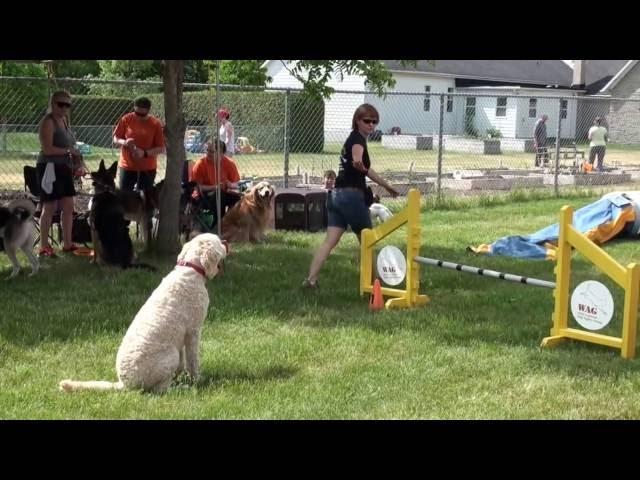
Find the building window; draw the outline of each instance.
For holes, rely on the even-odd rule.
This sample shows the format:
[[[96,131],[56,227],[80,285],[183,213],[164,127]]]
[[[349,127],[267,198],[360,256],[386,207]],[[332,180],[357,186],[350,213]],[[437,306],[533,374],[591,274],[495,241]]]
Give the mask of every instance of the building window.
[[[466,97],[465,107],[464,128],[464,134],[473,137],[477,137],[478,133],[475,124],[476,102],[476,97]]]
[[[466,100],[466,115],[469,116],[473,116],[475,115],[476,105],[476,97],[467,97]]]
[[[497,117],[504,117],[506,116],[507,108],[507,97],[497,97],[496,116]]]
[[[536,118],[537,116],[537,99],[533,98],[529,98],[529,112],[528,114],[529,118]]]
[[[453,97],[449,95],[447,95],[447,104],[446,111],[448,112],[452,112],[453,110]],[[454,88],[450,87],[448,89],[448,93],[452,93],[454,90]]]
[[[568,102],[567,100],[561,99],[560,102],[560,117],[561,119],[565,119],[567,118],[567,114]]]
[[[425,85],[424,89],[426,94],[424,99],[423,102],[423,109],[426,113],[430,111],[430,96],[431,88],[429,85]]]

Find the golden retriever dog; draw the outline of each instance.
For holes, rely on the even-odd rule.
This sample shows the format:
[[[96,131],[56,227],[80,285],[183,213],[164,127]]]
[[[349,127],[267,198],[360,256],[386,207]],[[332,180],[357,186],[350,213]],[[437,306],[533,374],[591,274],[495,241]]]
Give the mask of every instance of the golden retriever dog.
[[[177,265],[162,281],[138,312],[127,330],[116,356],[116,369],[119,382],[62,380],[59,384],[61,390],[69,392],[80,390],[140,390],[161,393],[168,389],[176,375],[185,371],[194,379],[198,379],[200,360],[199,347],[201,330],[210,303],[206,281],[216,276],[227,253],[227,246],[214,234],[204,233],[185,244],[177,258]]]
[[[261,181],[248,191],[226,214],[222,220],[222,235],[224,240],[231,242],[258,242],[263,241],[269,218],[271,206],[275,191],[273,187],[266,181]]]

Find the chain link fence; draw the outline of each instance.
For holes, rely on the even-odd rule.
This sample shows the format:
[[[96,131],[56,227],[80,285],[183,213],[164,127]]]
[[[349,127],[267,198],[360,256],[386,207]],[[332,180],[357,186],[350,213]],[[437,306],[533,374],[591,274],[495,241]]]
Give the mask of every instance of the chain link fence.
[[[325,170],[338,168],[340,150],[350,131],[353,113],[359,104],[371,102],[380,112],[380,123],[368,142],[373,167],[402,191],[418,187],[424,194],[436,196],[487,195],[516,190],[549,189],[557,193],[564,186],[627,185],[636,181],[640,175],[640,100],[554,95],[534,95],[501,88],[463,88],[445,93],[417,92],[392,92],[381,98],[369,92],[336,92],[329,100],[313,100],[294,89],[268,89],[209,84],[185,84],[183,110],[187,126],[185,145],[188,159],[194,161],[203,156],[203,144],[208,136],[216,137],[219,126],[215,113],[221,105],[230,111],[235,133],[236,152],[233,156],[243,177],[269,180],[278,188],[307,184],[321,185]],[[66,89],[73,95],[74,105],[70,115],[71,126],[90,168],[96,167],[101,158],[108,164],[118,159],[120,150],[112,144],[113,129],[119,118],[132,109],[135,96],[144,94],[152,100],[152,113],[164,121],[162,85],[158,82],[124,82],[77,79],[57,79],[0,77],[0,187],[4,192],[24,190],[23,165],[34,165],[39,151],[38,123],[46,111],[49,95],[56,89]],[[595,162],[591,170],[589,132],[599,117],[609,136],[602,166]],[[534,140],[535,125],[543,115],[547,116],[545,137],[538,146]],[[166,159],[161,155],[157,179],[164,178]]]

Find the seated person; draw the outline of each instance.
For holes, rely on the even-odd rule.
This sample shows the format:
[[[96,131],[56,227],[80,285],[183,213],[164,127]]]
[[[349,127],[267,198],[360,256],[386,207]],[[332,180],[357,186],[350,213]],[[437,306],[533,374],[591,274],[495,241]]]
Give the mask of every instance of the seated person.
[[[231,208],[242,197],[238,191],[238,184],[240,177],[236,164],[224,154],[226,151],[226,145],[221,141],[207,143],[206,155],[197,160],[194,165],[188,181],[197,183],[202,196],[201,199],[198,190],[194,190],[194,199],[199,200],[203,208],[216,213],[216,187],[217,179],[216,171],[217,155],[221,155],[220,163],[221,173],[220,177],[221,217],[225,215],[227,208]]]
[[[328,170],[324,172],[323,188],[329,191],[333,190],[335,184],[336,176],[337,176],[334,170]]]

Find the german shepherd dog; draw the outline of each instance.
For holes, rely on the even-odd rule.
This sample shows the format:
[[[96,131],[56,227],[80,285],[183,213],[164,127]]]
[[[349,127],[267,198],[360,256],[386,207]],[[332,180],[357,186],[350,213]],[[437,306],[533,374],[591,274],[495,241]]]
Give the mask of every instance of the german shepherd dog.
[[[108,171],[103,167],[105,162],[101,161],[98,172],[91,172],[95,193],[91,201],[90,212],[91,236],[94,249],[93,263],[121,266],[123,269],[130,268],[144,268],[155,271],[155,267],[147,264],[135,262],[135,256],[132,242],[129,234],[128,225],[125,217],[126,193],[115,189],[114,179],[110,172],[115,171],[117,163],[113,164]]]
[[[20,248],[30,261],[32,269],[30,276],[36,274],[39,269],[39,259],[33,254],[34,236],[34,229],[33,216],[35,209],[33,203],[28,200],[16,200],[5,206],[0,206],[0,244],[4,244],[4,248],[13,266],[12,272],[8,278],[10,279],[16,276],[20,270],[20,264],[17,259],[16,254]]]
[[[95,195],[108,191],[115,194],[124,211],[124,216],[126,220],[135,222],[142,226],[143,240],[146,248],[149,248],[152,232],[152,217],[155,210],[159,208],[159,204],[160,194],[164,184],[164,180],[153,186],[153,188],[142,191],[124,191],[115,188],[115,179],[117,168],[117,162],[115,162],[106,170],[103,159],[101,160],[98,171],[91,173]]]

